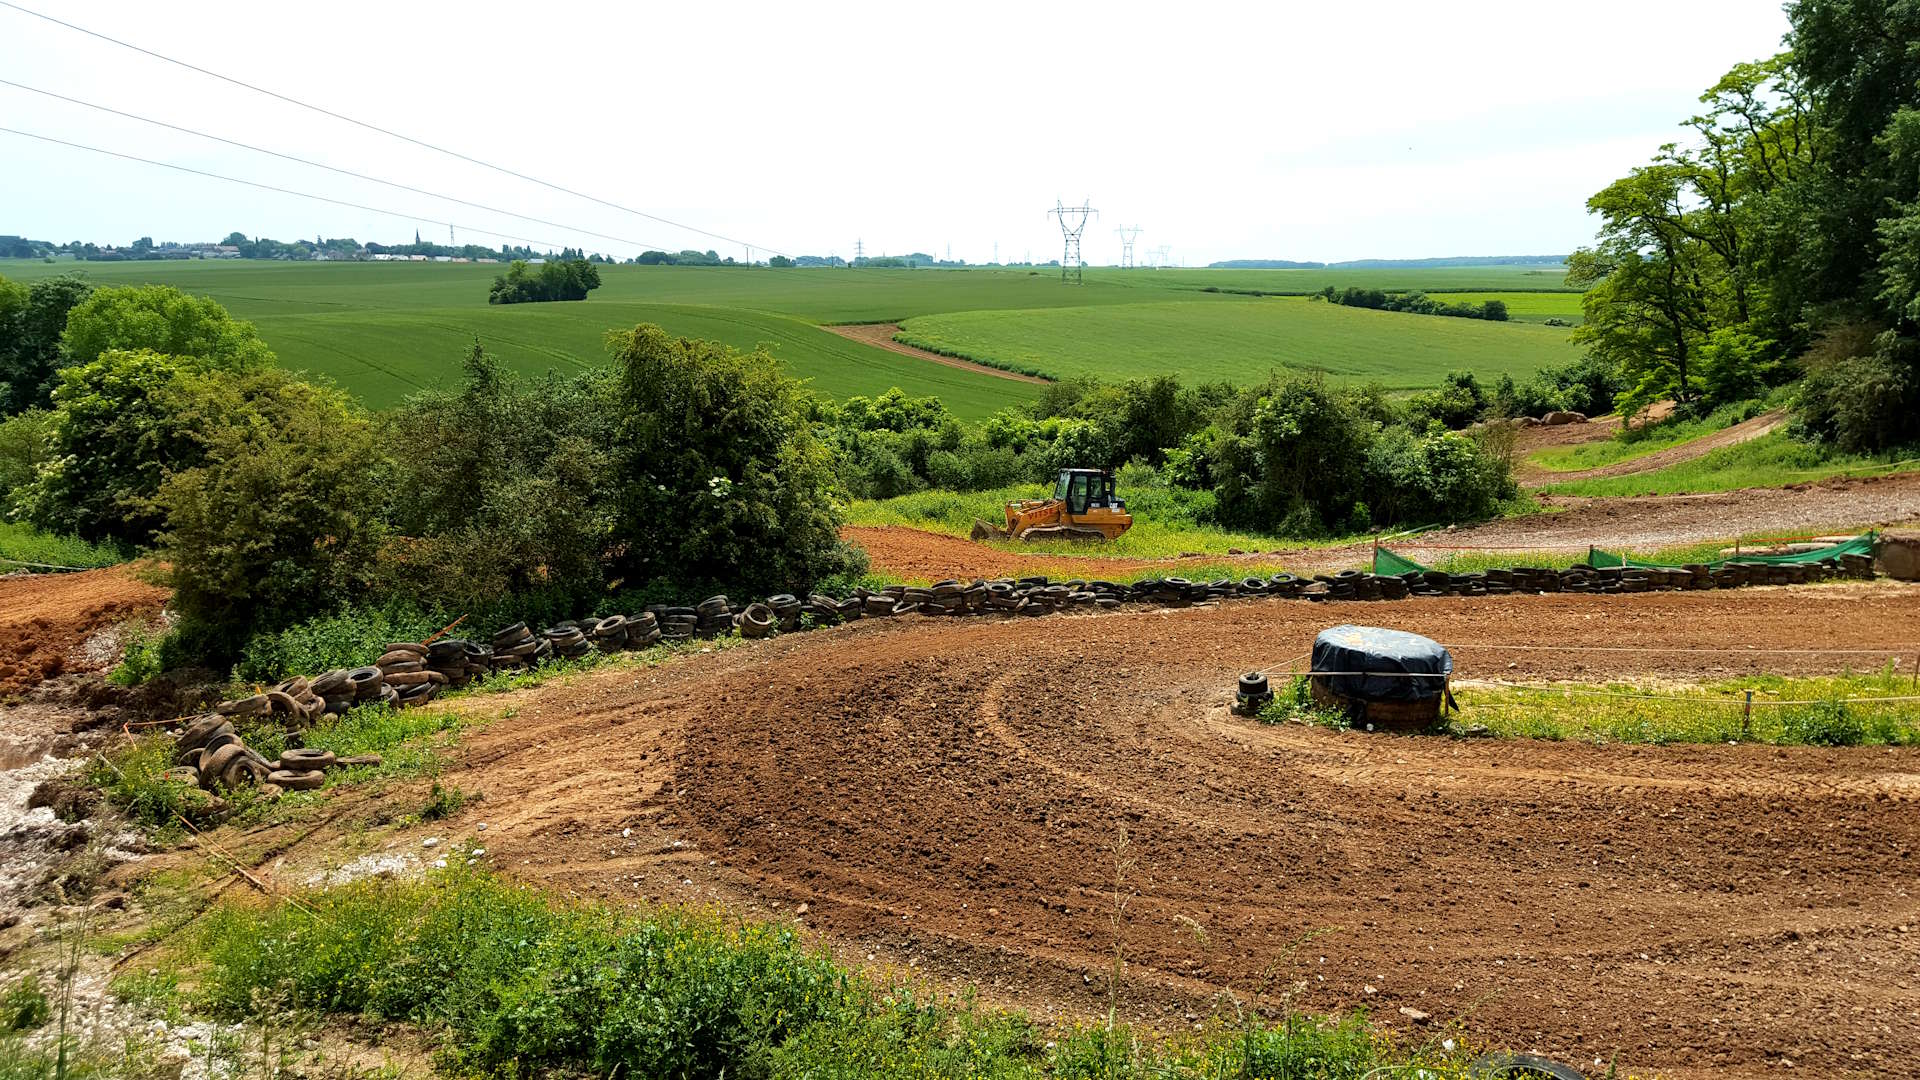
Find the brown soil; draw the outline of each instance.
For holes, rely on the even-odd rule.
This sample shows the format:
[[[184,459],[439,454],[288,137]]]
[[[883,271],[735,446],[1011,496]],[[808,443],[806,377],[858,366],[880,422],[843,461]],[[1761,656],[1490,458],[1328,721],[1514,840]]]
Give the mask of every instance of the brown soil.
[[[1649,454],[1589,469],[1557,472],[1523,461],[1516,470],[1516,477],[1526,486],[1543,486],[1547,484],[1634,474],[1651,471],[1698,458],[1716,449],[1740,444],[1773,432],[1786,422],[1786,410],[1774,410],[1702,437]]]
[[[826,325],[823,329],[848,339],[896,353],[959,369],[1030,384],[1047,385],[1051,380],[1005,370],[963,359],[940,354],[896,341],[893,336],[901,330],[896,323]]]
[[[1319,628],[1349,618],[1430,634],[1455,647],[1463,675],[1537,679],[1832,671],[1871,659],[1746,651],[1749,646],[1871,648],[1912,655],[1920,588],[1844,585],[1613,597],[1535,596],[1334,607],[1279,601],[1028,621],[901,619],[790,637],[643,672],[616,669],[521,695],[511,716],[475,734],[446,782],[485,795],[445,835],[478,834],[503,869],[565,892],[635,900],[726,901],[745,911],[787,911],[846,955],[980,984],[989,998],[1082,1017],[1105,1011],[1118,857],[1124,1014],[1178,1029],[1220,994],[1305,982],[1295,1005],[1317,1010],[1367,1005],[1378,1022],[1405,1028],[1402,1005],[1466,1025],[1476,1039],[1585,1062],[1621,1051],[1621,1066],[1687,1076],[1759,1075],[1785,1059],[1817,1076],[1905,1071],[1920,1048],[1920,896],[1912,887],[1920,838],[1920,750],[1608,745],[1399,737],[1259,725],[1227,714],[1235,674],[1304,653]],[[1470,645],[1567,645],[1565,652],[1470,649]],[[1587,645],[1639,645],[1649,652],[1577,652]]]
[[[0,693],[18,692],[67,671],[84,670],[100,666],[79,648],[90,635],[117,622],[158,611],[170,595],[167,590],[140,581],[131,567],[121,567],[67,574],[16,575],[0,579]]]

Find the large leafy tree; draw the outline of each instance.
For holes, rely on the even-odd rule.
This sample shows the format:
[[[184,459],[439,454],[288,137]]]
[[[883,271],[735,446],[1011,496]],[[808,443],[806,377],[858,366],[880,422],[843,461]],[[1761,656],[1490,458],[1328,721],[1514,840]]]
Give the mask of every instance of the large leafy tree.
[[[62,341],[69,363],[87,364],[111,350],[135,351],[146,350],[167,355],[194,357],[218,367],[236,371],[254,370],[273,364],[274,357],[251,323],[235,319],[212,298],[191,296],[169,286],[150,285],[104,288],[94,292],[67,314]]]

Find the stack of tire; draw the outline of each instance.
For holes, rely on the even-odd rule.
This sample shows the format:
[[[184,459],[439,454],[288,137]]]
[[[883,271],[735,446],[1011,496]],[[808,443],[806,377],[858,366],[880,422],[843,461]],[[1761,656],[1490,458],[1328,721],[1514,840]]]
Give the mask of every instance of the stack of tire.
[[[768,604],[754,603],[747,606],[734,620],[739,633],[743,638],[758,639],[770,636],[776,629],[777,619],[773,609]]]
[[[308,679],[296,677],[284,681],[264,693],[223,702],[216,706],[215,713],[235,719],[256,718],[271,718],[288,728],[297,729],[325,715],[326,701],[313,691]]]
[[[392,705],[399,703],[398,689],[387,687],[382,670],[377,665],[351,669],[338,669],[314,678],[310,689],[325,701],[325,713],[332,715],[339,715],[358,705],[379,701]]]
[[[426,665],[429,670],[440,673],[447,680],[445,684],[448,688],[461,688],[476,678],[484,677],[492,668],[492,649],[466,639],[447,638],[434,641],[426,646]]]
[[[314,749],[286,749],[278,759],[270,760],[245,745],[227,718],[216,713],[190,719],[176,740],[173,757],[174,765],[164,776],[209,791],[257,787],[263,796],[275,796],[285,791],[316,789],[323,786],[325,769],[381,764],[377,755],[340,758],[330,751]]]
[[[412,642],[388,643],[375,665],[380,672],[387,693],[394,695],[388,703],[396,707],[412,707],[430,702],[451,679],[444,673],[428,666],[428,647]]]
[[[532,667],[552,654],[552,644],[546,638],[535,635],[525,622],[517,622],[496,632],[491,639],[492,665],[495,669]]]
[[[696,629],[700,637],[710,638],[720,636],[733,629],[735,613],[727,596],[723,594],[710,597],[694,607],[697,617]]]
[[[589,627],[573,621],[564,621],[543,631],[543,639],[551,645],[551,654],[564,659],[577,660],[586,656],[593,651],[593,643],[587,635]]]
[[[851,614],[846,613],[842,601],[828,595],[816,593],[810,596],[802,611],[818,626],[829,626],[836,625],[850,617],[858,617],[856,608]]]
[[[781,633],[792,633],[800,628],[800,617],[803,605],[797,597],[791,594],[777,594],[766,600],[766,606],[770,608],[776,621],[777,627]]]
[[[653,605],[647,609],[647,613],[654,615],[659,625],[663,640],[673,642],[683,642],[691,639],[696,633],[700,618],[695,608],[688,606]]]

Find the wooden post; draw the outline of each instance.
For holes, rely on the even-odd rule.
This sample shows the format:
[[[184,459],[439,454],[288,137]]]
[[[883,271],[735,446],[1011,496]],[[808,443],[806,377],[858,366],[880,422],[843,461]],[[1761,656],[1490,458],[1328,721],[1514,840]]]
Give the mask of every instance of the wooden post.
[[[1745,692],[1745,702],[1743,714],[1742,735],[1743,741],[1750,736],[1750,728],[1753,693],[1750,689]]]

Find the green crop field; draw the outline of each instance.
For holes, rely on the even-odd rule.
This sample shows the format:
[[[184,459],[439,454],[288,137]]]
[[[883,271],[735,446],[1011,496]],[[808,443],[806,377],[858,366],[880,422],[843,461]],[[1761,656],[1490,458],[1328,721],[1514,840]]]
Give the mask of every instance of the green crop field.
[[[1392,389],[1432,386],[1446,370],[1467,369],[1488,380],[1510,372],[1518,380],[1546,365],[1572,361],[1577,356],[1564,328],[1355,309],[1297,298],[1240,299],[1211,301],[1165,301],[1119,306],[964,312],[916,317],[903,324],[903,339],[932,350],[1056,377],[1089,375],[1114,379],[1172,372],[1189,381],[1253,382],[1276,369],[1317,370],[1347,381],[1376,381]]]
[[[1090,372],[1119,377],[1167,370],[1195,378],[1259,379],[1275,365],[1312,368],[1409,387],[1431,384],[1450,367],[1519,374],[1567,357],[1564,342],[1536,327],[1496,326],[1461,320],[1328,309],[1291,300],[1252,300],[1236,292],[1311,292],[1326,285],[1461,291],[1577,306],[1577,294],[1529,298],[1528,289],[1559,287],[1559,273],[1532,266],[1386,270],[1088,270],[1082,287],[1062,285],[1057,269],[863,270],[603,266],[603,286],[584,302],[489,307],[485,294],[500,266],[471,264],[212,261],[81,263],[0,260],[0,275],[23,281],[77,269],[99,284],[164,283],[214,298],[256,326],[287,367],[326,376],[377,408],[451,377],[474,339],[523,372],[571,371],[602,362],[606,331],[654,321],[675,333],[747,347],[763,344],[823,396],[838,398],[899,387],[915,395],[939,395],[956,414],[974,419],[1033,398],[1035,386],[922,361],[847,340],[820,328],[822,323],[912,321],[920,334],[942,329],[929,318],[995,325],[984,345],[971,329],[942,351],[1025,358],[1016,363],[1060,374]]]
[[[1456,293],[1435,292],[1427,294],[1434,299],[1455,303],[1482,303],[1489,300],[1498,300],[1506,304],[1511,321],[1523,322],[1543,322],[1548,318],[1556,318],[1577,325],[1583,322],[1582,295],[1576,292],[1464,292]]]

